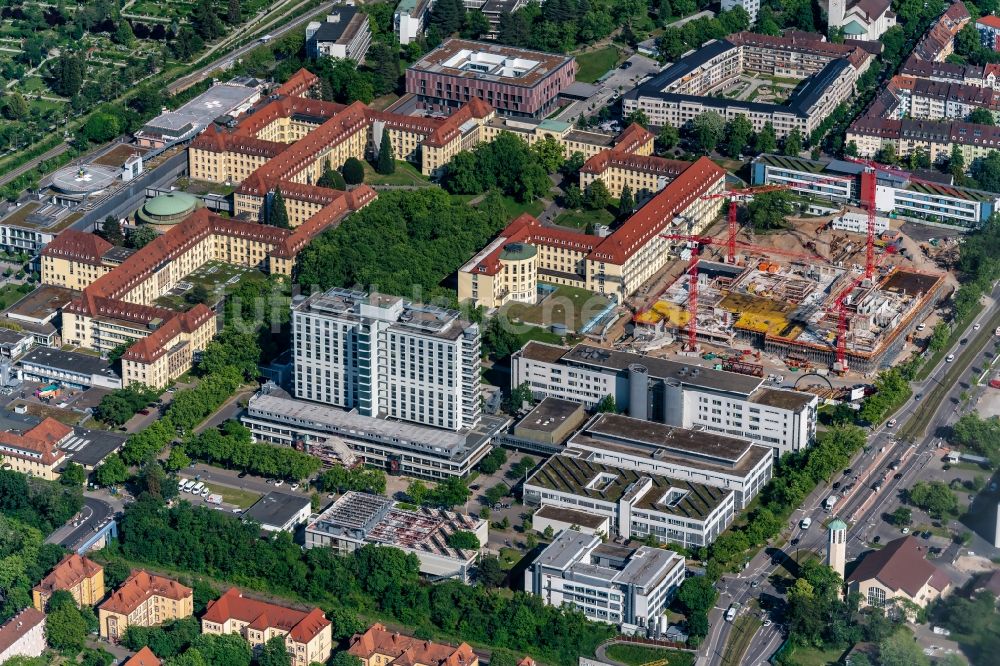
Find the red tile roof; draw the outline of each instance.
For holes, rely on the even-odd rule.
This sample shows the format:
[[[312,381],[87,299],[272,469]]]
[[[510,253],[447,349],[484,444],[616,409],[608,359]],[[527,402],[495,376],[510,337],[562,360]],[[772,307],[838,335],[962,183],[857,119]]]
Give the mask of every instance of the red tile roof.
[[[922,587],[928,583],[941,592],[951,584],[946,573],[925,559],[926,550],[912,535],[889,542],[883,549],[868,554],[847,578],[847,582],[862,582],[867,580],[876,579],[891,591],[901,590],[914,598]]]
[[[977,25],[982,25],[987,27],[996,29],[1000,30],[1000,17],[992,15],[989,15],[981,17],[977,20]]]
[[[74,553],[66,556],[33,589],[41,592],[50,594],[57,590],[67,590],[77,586],[85,580],[93,577],[104,570],[100,565],[81,555]]]
[[[459,136],[461,126],[466,122],[474,118],[481,119],[485,118],[494,112],[493,108],[486,102],[477,98],[473,98],[444,121],[425,141],[427,145],[441,147]]]
[[[190,310],[186,312],[174,315],[149,335],[133,343],[122,355],[122,359],[149,364],[171,351],[171,342],[182,333],[192,333],[215,316],[214,312],[205,305],[199,303]]]
[[[139,570],[132,573],[128,579],[106,600],[98,608],[112,612],[127,615],[136,609],[144,602],[154,596],[164,597],[175,600],[181,600],[192,596],[192,590],[174,580],[149,573],[143,570]]]
[[[672,178],[677,176],[693,164],[689,162],[662,158],[654,156],[646,156],[612,150],[603,150],[587,160],[580,170],[581,172],[597,174],[603,173],[607,168],[614,166],[631,170],[664,175]]]
[[[51,465],[64,457],[64,453],[58,448],[58,444],[66,437],[73,433],[73,429],[66,425],[50,417],[46,417],[42,422],[22,434],[15,431],[0,431],[0,444],[14,450],[7,450],[4,455],[13,455],[26,460]]]
[[[496,247],[473,267],[472,271],[479,274],[496,275],[501,269],[500,256],[506,246],[515,243],[521,243],[554,247],[560,247],[586,254],[591,252],[601,239],[595,236],[572,231],[564,228],[546,226],[528,213],[524,213],[512,221],[500,234],[498,238],[504,238],[503,242]]]
[[[43,249],[42,255],[97,265],[101,265],[103,255],[115,246],[95,234],[83,232],[73,229],[66,229]]]
[[[276,89],[275,93],[279,95],[294,96],[301,96],[319,82],[319,77],[303,67],[294,74],[283,84]]]
[[[148,646],[144,646],[134,655],[122,664],[122,666],[161,666],[162,662],[158,659]]]
[[[15,615],[0,627],[0,653],[4,652],[20,640],[30,631],[39,624],[45,622],[46,615],[30,606]]]
[[[635,123],[632,123],[614,139],[614,146],[616,151],[628,153],[634,153],[643,145],[654,139],[654,135],[641,126]]]
[[[218,599],[209,603],[201,620],[222,624],[231,619],[235,619],[248,624],[250,628],[263,631],[270,628],[276,628],[288,633],[293,640],[305,644],[312,640],[331,624],[319,608],[313,608],[308,612],[246,597],[236,588],[230,588]]]
[[[423,640],[388,631],[383,624],[375,624],[362,634],[357,634],[350,639],[349,653],[360,658],[367,658],[377,653],[391,657],[393,666],[414,666],[421,664],[428,666],[468,666],[478,659],[468,644],[463,642],[457,647]]]
[[[701,157],[630,217],[612,234],[601,241],[588,258],[592,260],[605,261],[621,264],[641,248],[654,236],[662,232],[673,219],[726,175],[724,170],[706,157]]]

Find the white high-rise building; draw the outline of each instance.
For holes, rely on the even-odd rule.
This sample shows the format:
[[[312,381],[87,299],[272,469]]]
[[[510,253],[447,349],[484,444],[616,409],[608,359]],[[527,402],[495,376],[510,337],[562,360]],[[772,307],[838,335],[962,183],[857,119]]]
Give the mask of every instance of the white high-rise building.
[[[474,427],[480,421],[480,331],[478,325],[460,319],[458,312],[409,302],[394,296],[332,288],[329,292],[315,294],[292,306],[292,320],[294,364],[294,390],[296,397],[356,410],[363,416],[394,419],[452,430]]]
[[[721,9],[724,11],[728,11],[738,6],[746,10],[750,17],[751,24],[753,24],[757,19],[760,7],[760,0],[722,0],[721,5]]]

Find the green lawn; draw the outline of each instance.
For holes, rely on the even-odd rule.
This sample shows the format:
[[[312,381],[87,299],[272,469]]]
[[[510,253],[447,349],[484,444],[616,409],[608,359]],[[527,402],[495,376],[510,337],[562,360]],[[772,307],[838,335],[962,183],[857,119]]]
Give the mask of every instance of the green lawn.
[[[584,324],[604,309],[609,303],[608,299],[583,289],[566,286],[558,286],[555,292],[535,304],[519,303],[515,302],[505,306],[508,320],[517,320],[546,327],[556,324],[564,324],[572,332],[578,331]]]
[[[607,647],[606,654],[608,658],[630,666],[641,666],[650,662],[666,659],[669,666],[692,666],[695,662],[695,654],[687,652],[632,644],[615,644]]]
[[[241,489],[237,489],[213,483],[205,482],[205,486],[208,487],[211,493],[221,495],[224,502],[235,505],[245,510],[254,504],[261,496],[261,494]]]
[[[364,163],[365,173],[365,183],[372,186],[379,185],[428,186],[431,184],[428,178],[422,175],[416,167],[408,162],[397,160],[394,174],[384,175],[378,174],[368,163]]]
[[[576,80],[588,83],[593,83],[610,70],[618,65],[621,55],[620,51],[616,46],[610,45],[601,49],[581,54],[575,56],[578,66]]]
[[[541,200],[535,200],[525,203],[518,202],[514,198],[507,196],[503,196],[503,202],[504,206],[508,212],[509,219],[512,220],[524,213],[528,213],[536,217],[542,213],[545,209],[545,203]]]
[[[795,647],[788,659],[788,663],[793,663],[797,666],[825,666],[838,664],[846,648],[836,648],[822,649],[811,647]]]
[[[610,225],[615,219],[614,215],[606,209],[594,210],[579,210],[566,210],[555,218],[554,223],[558,225],[573,228],[584,230],[591,224],[599,224]]]
[[[23,285],[7,284],[0,288],[0,309],[5,310],[27,294],[35,289],[29,285]]]

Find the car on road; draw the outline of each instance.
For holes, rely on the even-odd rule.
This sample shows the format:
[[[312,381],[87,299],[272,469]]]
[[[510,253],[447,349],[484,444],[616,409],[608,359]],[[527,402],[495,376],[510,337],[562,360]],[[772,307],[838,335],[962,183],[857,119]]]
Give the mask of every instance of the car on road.
[[[908,527],[904,527],[901,529],[901,533],[905,535],[910,533],[910,528]]]
[[[963,338],[962,340],[961,338],[960,344],[963,345],[967,344],[968,340],[968,338]]]
[[[238,474],[238,478],[245,478],[248,474],[248,472],[244,470],[245,471],[242,471]]]
[[[836,490],[840,488],[841,487],[841,483],[838,481],[839,482],[834,482],[832,485],[832,489]]]
[[[845,476],[848,476],[853,473],[853,468],[850,468],[845,469],[844,472],[843,472]]]
[[[812,519],[809,517],[804,517],[800,522],[800,529],[809,529],[812,523]]]
[[[902,479],[903,475],[902,473],[897,473],[892,477],[896,480]]]
[[[877,535],[872,539],[872,542],[876,544],[880,543],[881,539],[881,536]]]
[[[769,627],[773,624],[771,619],[766,617],[763,621],[763,626],[765,627]]]
[[[950,354],[946,357],[945,361],[949,363],[953,362],[955,358],[955,356],[954,354]]]
[[[922,393],[917,393],[915,396],[915,401],[918,401],[922,399]]]
[[[629,61],[625,61],[620,67],[620,69],[625,70],[630,69],[633,65],[633,63]]]
[[[933,535],[930,531],[923,531],[920,536],[924,539],[927,540]]]
[[[891,428],[895,426],[897,422],[897,419],[893,418],[888,421],[887,426],[887,427]]]
[[[727,610],[725,616],[725,620],[730,622],[734,621],[742,606],[739,602],[734,602]]]
[[[140,409],[138,413],[145,416],[150,414],[150,410],[147,408],[142,408],[144,409]]]
[[[977,323],[973,325],[973,330],[978,330],[981,328],[981,324]]]
[[[754,588],[759,587],[760,583],[760,581],[759,580],[755,580],[751,583],[751,587]]]

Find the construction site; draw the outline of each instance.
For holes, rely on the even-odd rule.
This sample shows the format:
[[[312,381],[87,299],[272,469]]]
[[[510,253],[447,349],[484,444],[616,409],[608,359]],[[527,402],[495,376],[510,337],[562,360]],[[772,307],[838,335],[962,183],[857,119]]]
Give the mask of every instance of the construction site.
[[[686,267],[679,271],[680,261],[634,297],[630,305],[634,313],[631,346],[638,351],[652,353],[678,339],[688,354],[719,351],[723,359],[747,365],[747,373],[760,374],[763,366],[747,361],[748,346],[781,360],[789,369],[869,374],[892,364],[915,329],[926,319],[946,292],[948,274],[936,270],[939,266],[925,244],[917,248],[912,241],[886,223],[878,234],[875,173],[885,167],[871,161],[855,160],[863,166],[860,197],[865,209],[825,209],[826,213],[807,217],[785,217],[785,229],[755,238],[751,226],[740,228],[738,206],[759,196],[794,188],[794,182],[731,190],[711,196],[728,198],[727,229],[722,233],[701,235],[663,234]],[[862,233],[835,233],[851,215],[858,221],[847,226]]]

